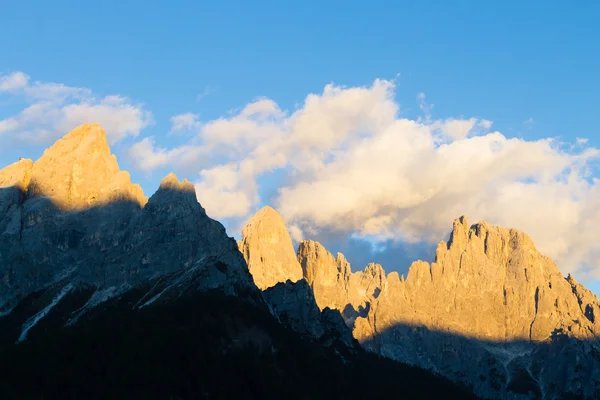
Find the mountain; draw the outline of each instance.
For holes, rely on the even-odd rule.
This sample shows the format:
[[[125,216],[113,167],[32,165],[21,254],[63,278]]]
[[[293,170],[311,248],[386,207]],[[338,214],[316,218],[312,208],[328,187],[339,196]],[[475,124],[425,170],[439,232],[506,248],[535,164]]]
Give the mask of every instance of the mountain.
[[[591,399],[600,397],[600,322],[598,318],[600,304],[596,296],[570,276],[565,278],[553,262],[538,252],[530,238],[519,230],[499,228],[483,222],[470,226],[465,216],[455,220],[449,241],[439,243],[434,263],[419,261],[412,264],[405,279],[394,272],[387,275],[379,264],[369,264],[364,271],[352,272],[349,264],[340,252],[335,257],[320,244],[309,240],[300,242],[297,253],[305,280],[312,289],[319,309],[338,309],[354,336],[365,349],[377,354],[427,369],[469,386],[482,397],[504,399],[549,399],[580,398]]]
[[[262,209],[243,227],[242,240],[238,243],[240,250],[243,254],[257,287],[262,290],[288,280],[295,282],[303,278],[302,270],[296,258],[292,241],[287,231],[282,217],[273,209],[267,206]]]
[[[188,182],[180,183],[173,174],[166,177],[155,194],[146,200],[140,187],[130,183],[129,174],[119,170],[115,156],[110,154],[104,131],[97,125],[84,125],[71,132],[45,151],[41,158],[34,163],[24,159],[0,171],[0,209],[6,210],[0,226],[0,312],[7,313],[23,299],[40,290],[54,291],[53,304],[72,290],[90,286],[95,292],[81,311],[144,282],[160,279],[140,307],[169,292],[196,285],[206,288],[223,287],[232,294],[242,290],[255,290],[250,274],[234,240],[227,236],[222,225],[208,217],[196,199],[194,187]]]
[[[169,174],[150,198],[146,198],[139,186],[132,184],[128,173],[121,171],[107,144],[105,132],[96,124],[80,126],[49,147],[38,161],[22,159],[0,171],[0,360],[0,398],[297,398],[386,398],[399,395],[408,398],[475,398],[470,391],[430,372],[365,352],[354,339],[337,309],[320,309],[290,246],[294,263],[289,269],[286,258],[278,264],[278,245],[258,254],[278,268],[277,279],[288,273],[296,280],[257,286],[246,261],[235,240],[228,237],[222,225],[208,217],[197,199],[193,184]],[[254,237],[260,238],[270,230],[257,223]],[[256,239],[263,246],[275,240],[275,236],[268,240]]]

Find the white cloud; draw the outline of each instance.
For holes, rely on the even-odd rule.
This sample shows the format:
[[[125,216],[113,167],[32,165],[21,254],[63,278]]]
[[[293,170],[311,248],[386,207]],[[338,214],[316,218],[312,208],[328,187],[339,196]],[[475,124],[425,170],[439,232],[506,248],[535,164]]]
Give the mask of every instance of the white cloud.
[[[0,76],[0,92],[10,92],[25,88],[28,84],[30,78],[25,74],[21,72],[15,72],[7,75]]]
[[[211,216],[218,218],[245,217],[252,205],[259,201],[256,191],[256,183],[251,178],[241,165],[233,164],[227,164],[201,171],[202,180],[196,184],[196,188],[199,198],[203,198],[202,203],[207,210],[211,210]]]
[[[463,119],[458,119],[450,118],[446,120],[438,122],[432,125],[434,128],[439,130],[442,134],[450,139],[455,140],[465,138],[469,133],[475,127],[478,122],[476,118],[471,118],[467,120]],[[481,122],[478,125],[485,127],[489,121]]]
[[[489,120],[483,119],[479,121],[478,125],[485,130],[489,129],[492,127],[493,123],[494,122]]]
[[[417,94],[417,100],[419,104],[420,109],[423,113],[425,117],[425,120],[429,120],[431,118],[431,114],[434,107],[434,104],[427,103],[425,93],[421,92]]]
[[[176,115],[171,118],[171,128],[168,134],[172,134],[189,131],[192,131],[200,127],[199,116],[198,114],[190,113],[186,113],[182,114]]]
[[[131,146],[129,150],[129,155],[136,163],[137,168],[143,171],[148,172],[158,168],[162,168],[168,166],[181,170],[188,171],[194,168],[199,169],[203,164],[201,163],[203,158],[206,153],[206,149],[201,146],[188,145],[177,147],[172,149],[168,149],[155,146],[153,137],[147,137]]]
[[[114,143],[128,136],[137,136],[143,128],[152,123],[151,113],[143,109],[141,105],[131,103],[127,98],[119,96],[107,96],[100,98],[94,97],[92,91],[86,88],[71,87],[60,83],[32,82],[28,76],[21,72],[16,72],[9,75],[0,76],[0,90],[18,98],[28,104],[22,111],[15,115],[7,117],[0,121],[0,134],[12,134],[17,138],[30,141],[47,142],[63,135],[80,124],[96,122],[101,124],[106,131],[110,142]]]
[[[3,133],[12,131],[18,129],[19,125],[19,122],[14,118],[6,118],[8,119],[1,120],[0,123],[0,135],[4,134]]]
[[[433,119],[433,105],[426,103],[424,94],[419,94],[418,100],[425,117],[414,120],[399,118],[393,81],[376,80],[371,86],[349,88],[328,84],[321,94],[308,94],[303,105],[292,112],[284,111],[271,99],[257,99],[231,116],[203,123],[198,133],[186,145],[169,149],[155,147],[149,138],[141,141],[132,149],[139,167],[149,171],[159,166],[181,168],[186,174],[199,173],[196,186],[199,199],[212,217],[244,220],[262,204],[270,201],[287,220],[295,239],[319,230],[352,234],[383,242],[390,239],[411,242],[428,241],[434,243],[444,238],[456,217],[467,214],[473,222],[483,219],[495,224],[521,229],[531,235],[541,251],[555,259],[565,272],[588,269],[600,276],[600,246],[596,243],[600,222],[600,183],[590,177],[589,172],[600,153],[579,140],[577,148],[565,146],[550,138],[534,141],[511,138],[491,129],[492,121],[475,118]],[[259,180],[277,169],[285,175],[275,199],[260,199]],[[210,156],[212,161],[201,164],[196,160]]]

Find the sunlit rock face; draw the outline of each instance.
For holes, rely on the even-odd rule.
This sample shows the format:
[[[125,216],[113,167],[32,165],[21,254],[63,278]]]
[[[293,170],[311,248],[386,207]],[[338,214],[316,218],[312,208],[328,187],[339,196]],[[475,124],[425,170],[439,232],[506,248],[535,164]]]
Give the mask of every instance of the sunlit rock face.
[[[307,335],[328,345],[338,342],[350,348],[356,345],[349,328],[345,324],[338,307],[325,308],[317,305],[313,291],[303,276],[302,268],[296,257],[291,238],[286,228],[283,218],[272,208],[267,206],[263,208],[252,217],[242,230],[242,239],[238,243],[240,251],[244,256],[255,283],[262,291],[264,298],[280,321],[303,335]]]
[[[97,293],[89,301],[90,306],[108,297],[117,295],[135,286],[156,280],[157,284],[140,306],[169,292],[180,293],[186,288],[206,289],[219,288],[231,294],[243,289],[256,291],[244,260],[232,238],[227,237],[224,226],[208,217],[197,200],[193,185],[186,181],[180,182],[172,173],[163,180],[157,192],[147,200],[140,186],[131,183],[128,173],[120,170],[115,156],[111,154],[104,131],[97,124],[79,126],[47,149],[38,161],[21,160],[0,171],[0,305],[0,314],[9,312],[20,300],[33,293],[50,288],[62,287],[72,291],[84,285]]]
[[[262,290],[288,280],[295,282],[303,278],[302,270],[296,258],[291,238],[286,228],[283,218],[272,208],[267,206],[263,208],[247,223],[242,232],[242,240],[238,243],[239,247],[247,262],[249,269],[258,288]]]
[[[406,280],[398,279],[398,274],[389,274],[387,285],[372,308],[369,319],[375,333],[372,339],[364,341],[366,347],[383,355],[424,366],[471,385],[479,394],[496,398],[526,398],[530,392],[535,394],[535,398],[558,399],[570,393],[585,398],[596,398],[600,385],[600,360],[596,338],[600,332],[596,317],[599,305],[597,298],[571,277],[565,279],[552,261],[538,252],[530,238],[522,232],[495,227],[483,222],[470,227],[464,217],[456,221],[448,244],[439,243],[435,263],[416,262],[410,268]],[[564,357],[571,352],[572,358]],[[570,339],[560,339],[563,335]]]
[[[376,330],[381,331],[398,323],[413,325],[423,325],[433,329],[446,331],[484,340],[503,341],[521,340],[542,341],[549,339],[556,330],[580,339],[595,338],[600,332],[600,322],[592,316],[600,312],[598,300],[582,287],[577,288],[574,281],[565,279],[552,261],[538,252],[530,238],[522,232],[495,227],[483,222],[470,227],[464,217],[456,221],[448,244],[443,242],[438,245],[435,263],[416,262],[411,266],[405,281],[399,280],[396,274],[389,277],[387,290],[383,291],[376,305],[377,323]],[[580,303],[577,293],[587,301]]]
[[[318,243],[308,241],[299,244],[298,257],[308,281],[314,291],[317,302],[321,308],[328,307],[343,309],[349,305],[355,308],[369,304],[369,313],[378,316],[374,331],[380,332],[399,323],[446,331],[478,339],[498,341],[526,340],[539,341],[548,340],[557,329],[579,339],[593,338],[600,334],[600,321],[594,317],[600,310],[597,298],[571,277],[566,280],[552,261],[538,252],[530,238],[525,234],[516,230],[498,228],[482,222],[470,227],[465,217],[455,221],[449,242],[438,244],[435,263],[417,261],[410,267],[406,280],[391,272],[386,278],[383,268],[371,263],[364,271],[351,274],[349,265],[340,253],[336,259]]]
[[[373,328],[367,321],[369,310],[388,283],[383,268],[378,264],[371,263],[362,271],[352,273],[349,263],[340,252],[335,259],[320,243],[309,240],[300,241],[297,255],[305,277],[314,292],[317,303],[322,310],[327,307],[340,310],[348,326],[355,327],[355,337],[360,340],[370,338],[374,332]]]
[[[28,187],[28,197],[44,196],[52,201],[58,208],[71,210],[87,208],[111,203],[117,201],[130,201],[138,203],[142,208],[147,201],[140,186],[131,183],[129,173],[120,170],[115,156],[111,154],[104,130],[97,124],[85,124],[73,130],[45,151],[42,157],[33,164]]]
[[[366,349],[394,359],[427,368],[470,386],[481,396],[493,398],[522,399],[534,398],[559,399],[568,394],[589,399],[600,394],[600,352],[596,338],[600,333],[598,317],[600,306],[597,297],[571,277],[564,278],[554,262],[537,251],[531,239],[520,231],[496,227],[484,222],[469,226],[466,216],[455,220],[449,241],[439,243],[434,263],[418,261],[411,266],[406,278],[393,272],[386,276],[382,266],[370,263],[364,270],[352,273],[349,264],[342,254],[332,255],[319,243],[308,240],[300,242],[297,254],[304,278],[312,289],[317,304],[321,309],[330,308],[339,310],[356,337]],[[246,258],[253,256],[250,248]],[[552,359],[561,360],[557,365]]]

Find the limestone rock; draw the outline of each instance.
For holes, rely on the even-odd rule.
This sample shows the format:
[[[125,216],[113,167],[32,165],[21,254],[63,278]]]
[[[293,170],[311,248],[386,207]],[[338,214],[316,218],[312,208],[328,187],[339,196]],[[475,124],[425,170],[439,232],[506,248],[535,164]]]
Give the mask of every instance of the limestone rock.
[[[267,206],[263,208],[247,223],[242,232],[242,239],[238,246],[245,258],[249,269],[258,288],[262,290],[288,280],[295,282],[303,278],[302,270],[295,256],[292,241],[282,217],[273,209]]]
[[[495,398],[523,399],[529,396],[525,388],[546,399],[560,398],[560,393],[568,393],[593,399],[595,388],[600,387],[600,357],[591,356],[600,353],[597,337],[600,333],[598,318],[600,307],[597,297],[571,277],[564,278],[555,264],[537,251],[531,239],[520,231],[495,227],[483,221],[470,227],[466,217],[456,219],[448,243],[439,243],[434,264],[417,260],[409,269],[406,280],[394,272],[386,277],[382,267],[371,263],[363,272],[351,273],[349,264],[341,254],[334,258],[320,243],[305,241],[300,244],[298,255],[306,279],[314,291],[319,308],[330,307],[340,310],[353,330],[353,335],[366,349],[394,359],[427,368],[470,386],[480,395]],[[570,349],[578,355],[568,359],[556,338],[565,335]],[[554,353],[566,363],[554,366],[551,361]],[[555,394],[545,396],[544,391]]]
[[[350,332],[344,323],[339,311],[327,308],[321,312],[317,306],[312,291],[304,279],[295,282],[289,281],[279,283],[263,291],[265,299],[281,322],[289,326],[299,333],[310,336],[313,340],[320,340],[327,345],[332,345],[336,339],[351,349],[354,345],[354,340]]]
[[[353,327],[357,318],[366,318],[371,306],[386,285],[386,279],[384,270],[380,265],[371,263],[364,270],[352,274],[350,265],[341,252],[334,258],[320,243],[309,240],[300,241],[297,257],[302,267],[305,278],[313,290],[319,309],[332,308],[340,310],[348,326]],[[361,334],[356,338],[367,337],[373,335],[373,330],[366,320],[361,320]]]
[[[539,253],[528,236],[519,231],[494,227],[484,222],[469,227],[465,218],[456,221],[448,246],[439,245],[434,264],[417,261],[410,267],[406,281],[398,283],[383,292],[377,304],[378,331],[398,323],[422,325],[478,339],[501,341],[527,340],[536,341],[548,340],[556,329],[568,332],[570,336],[581,339],[590,339],[600,334],[599,326],[594,319],[586,317],[579,304],[578,293],[550,259]],[[598,299],[582,288],[578,290],[586,301],[591,316],[598,304]]]
[[[27,190],[31,176],[31,172],[33,167],[33,161],[30,159],[25,159],[21,158],[16,162],[0,170],[0,188],[4,188],[15,187],[25,192]]]
[[[349,294],[349,281],[351,273],[349,264],[340,253],[336,259],[320,243],[309,240],[304,240],[299,243],[298,252],[298,260],[301,266],[304,277],[313,291],[318,305],[321,310],[327,307],[342,310],[348,304]]]
[[[97,124],[87,124],[78,127],[69,133],[45,151],[42,157],[34,163],[31,172],[28,193],[28,197],[43,196],[51,200],[57,208],[73,210],[82,209],[92,206],[99,206],[118,201],[132,201],[143,207],[146,199],[140,186],[131,184],[129,173],[120,170],[115,156],[111,154],[104,130]]]
[[[327,345],[332,345],[337,339],[347,347],[353,347],[355,342],[339,311],[328,308],[321,308],[317,306],[313,291],[303,276],[302,269],[296,257],[290,236],[286,228],[282,217],[273,209],[267,206],[262,209],[247,223],[242,232],[242,240],[238,241],[238,249],[243,253],[255,283],[263,292],[263,296],[277,317],[283,322],[299,333],[309,336],[316,340],[322,341]]]
[[[4,232],[7,230],[15,234],[20,224],[21,215],[18,208],[25,198],[31,175],[31,171],[33,167],[33,162],[29,159],[20,159],[19,161],[6,167],[0,171],[0,216],[4,216],[0,221],[0,233]]]
[[[166,177],[155,194],[147,201],[138,185],[131,184],[128,173],[120,170],[114,156],[110,154],[104,131],[97,125],[83,125],[56,142],[33,164],[27,159],[0,170],[0,206],[5,213],[0,214],[0,314],[9,312],[20,301],[35,292],[64,293],[63,289],[92,288],[96,292],[88,301],[86,308],[131,289],[154,282],[139,303],[140,307],[162,298],[181,295],[187,290],[218,289],[230,294],[250,291],[260,297],[234,239],[227,237],[224,226],[208,217],[197,200],[193,185],[186,181],[181,182],[172,174]],[[61,301],[58,295],[51,305]]]

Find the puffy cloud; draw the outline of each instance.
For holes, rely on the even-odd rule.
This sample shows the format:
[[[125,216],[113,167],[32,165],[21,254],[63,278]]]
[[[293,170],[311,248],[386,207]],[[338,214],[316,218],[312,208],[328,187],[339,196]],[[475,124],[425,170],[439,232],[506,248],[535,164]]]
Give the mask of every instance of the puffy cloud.
[[[169,166],[175,169],[188,171],[193,168],[199,168],[207,149],[202,146],[187,145],[169,149],[155,146],[153,137],[147,137],[132,145],[128,151],[129,155],[136,163],[136,167],[142,171],[149,172],[155,169]]]
[[[186,173],[199,173],[196,185],[199,198],[209,214],[219,218],[246,219],[264,203],[273,203],[287,220],[295,240],[323,231],[366,238],[374,242],[434,243],[446,237],[454,218],[466,213],[472,222],[483,219],[495,224],[521,229],[531,235],[541,251],[555,259],[565,272],[575,271],[592,276],[600,276],[600,248],[596,241],[600,221],[600,184],[589,173],[600,153],[580,139],[577,146],[566,146],[550,138],[532,141],[508,137],[492,129],[492,121],[476,118],[433,119],[432,107],[421,92],[417,98],[423,115],[413,120],[399,117],[393,81],[377,80],[368,87],[343,87],[328,84],[321,93],[308,95],[303,104],[292,112],[283,110],[271,99],[257,99],[232,115],[203,123],[198,133],[185,145],[170,149],[154,147],[150,139],[141,140],[132,150],[139,167],[147,170],[168,165],[184,169]],[[284,175],[274,199],[260,198],[260,181],[275,171]],[[200,154],[210,162],[181,162],[183,158],[198,159]]]
[[[0,134],[12,134],[18,138],[30,141],[46,142],[61,136],[82,123],[98,122],[106,129],[109,142],[114,143],[128,136],[137,136],[143,128],[152,123],[152,115],[140,105],[131,103],[127,98],[119,96],[107,96],[100,98],[94,97],[92,91],[86,88],[71,87],[60,83],[34,82],[25,74],[21,72],[16,72],[9,75],[0,76],[0,91],[24,101],[27,105],[22,111],[15,115],[7,117],[0,121]]]
[[[453,140],[461,139],[466,137],[472,129],[476,126],[477,120],[476,118],[471,118],[467,120],[451,118],[447,120],[433,125],[438,128],[443,134]],[[489,121],[484,122],[479,125],[485,127]]]
[[[14,118],[6,118],[8,119],[1,120],[0,123],[0,135],[6,132],[9,132],[18,129],[19,125],[19,122]]]
[[[232,163],[232,164],[221,165],[210,169],[205,169],[201,171],[202,181],[196,184],[196,188],[199,198],[203,199],[202,204],[206,209],[211,211],[211,216],[218,218],[246,217],[253,204],[256,204],[259,200],[256,190],[256,184],[253,179],[247,179],[253,177],[240,165]]]
[[[29,82],[29,77],[25,74],[21,72],[15,72],[7,75],[0,76],[0,92],[10,92],[21,89],[26,88]]]

